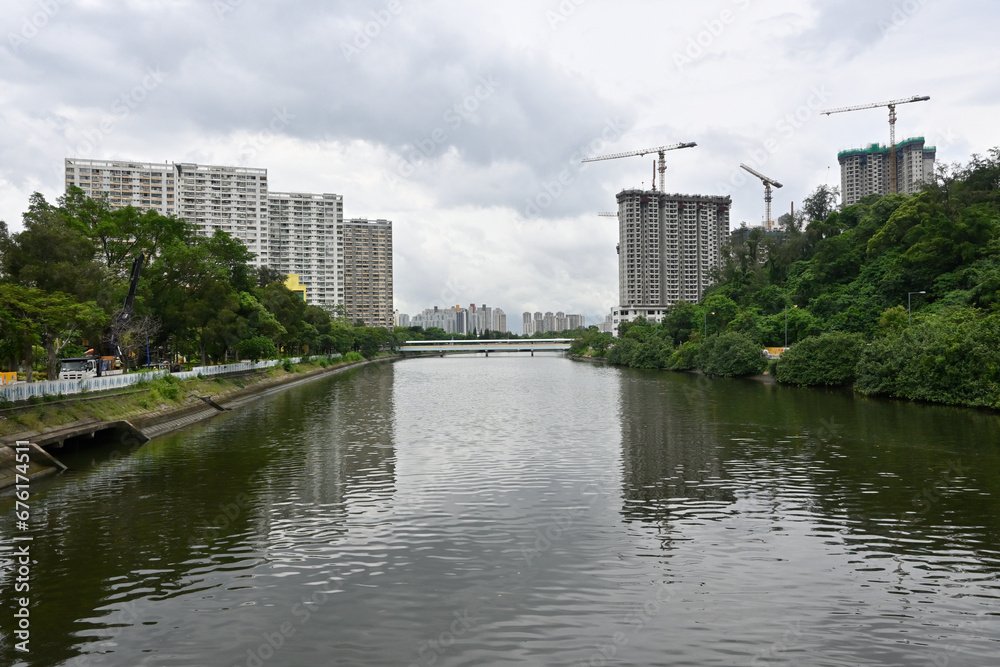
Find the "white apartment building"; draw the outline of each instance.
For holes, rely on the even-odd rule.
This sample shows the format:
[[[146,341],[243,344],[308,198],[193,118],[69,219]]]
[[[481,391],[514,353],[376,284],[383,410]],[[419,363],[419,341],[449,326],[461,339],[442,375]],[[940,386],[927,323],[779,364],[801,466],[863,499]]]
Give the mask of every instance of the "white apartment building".
[[[131,206],[143,210],[153,209],[164,215],[179,217],[196,226],[199,235],[211,236],[216,229],[221,229],[240,239],[253,254],[255,267],[269,264],[268,240],[267,169],[202,165],[190,163],[174,163],[170,164],[65,158],[65,185],[80,187],[87,196],[96,199],[106,197],[112,210]]]
[[[335,194],[285,193],[271,192],[268,196],[269,220],[270,266],[283,274],[298,274],[300,282],[307,287],[307,299],[310,304],[330,308],[344,301],[343,208],[343,196]]]
[[[873,143],[866,148],[850,149],[837,153],[841,169],[841,189],[843,206],[852,205],[864,197],[873,194],[890,194],[891,155],[889,147]],[[904,140],[896,145],[897,192],[914,195],[924,184],[933,182],[936,154],[936,148],[925,146],[923,136]]]
[[[634,189],[622,191],[617,197],[619,205],[619,306],[612,310],[612,319],[615,330],[620,322],[643,317],[651,321],[659,322],[672,305],[680,301],[697,302],[713,282],[712,270],[720,266],[722,247],[728,237],[731,202],[730,197],[671,194]]]
[[[199,235],[211,236],[216,229],[224,230],[241,240],[253,254],[255,266],[268,266],[285,274],[298,274],[310,304],[328,308],[344,302],[343,199],[342,195],[268,191],[267,169],[203,165],[191,163],[163,163],[67,158],[65,162],[65,187],[76,186],[93,199],[105,197],[112,210],[130,206],[181,218],[195,226]]]

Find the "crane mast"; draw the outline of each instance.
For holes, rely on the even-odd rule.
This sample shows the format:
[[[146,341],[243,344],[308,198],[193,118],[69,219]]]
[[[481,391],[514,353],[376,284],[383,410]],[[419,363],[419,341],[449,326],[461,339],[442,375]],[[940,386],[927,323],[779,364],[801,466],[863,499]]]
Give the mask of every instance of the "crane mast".
[[[758,172],[745,164],[741,164],[740,167],[755,176],[763,182],[765,189],[765,196],[766,212],[765,227],[767,231],[771,231],[773,226],[771,218],[772,187],[779,188],[783,187],[782,184]]]
[[[821,111],[823,115],[882,107],[888,107],[889,113],[890,137],[890,193],[897,193],[898,189],[897,178],[896,157],[895,124],[897,117],[896,106],[900,104],[924,101],[930,100],[930,96],[911,96],[913,97],[883,102],[838,108]]]
[[[677,144],[626,152],[588,158],[584,158],[581,163],[591,162],[637,156],[642,156],[654,153],[658,153],[658,169],[660,176],[660,191],[665,193],[665,173],[666,169],[665,152],[678,149],[696,147],[698,145],[694,142],[684,142]],[[655,178],[651,189],[656,190]]]

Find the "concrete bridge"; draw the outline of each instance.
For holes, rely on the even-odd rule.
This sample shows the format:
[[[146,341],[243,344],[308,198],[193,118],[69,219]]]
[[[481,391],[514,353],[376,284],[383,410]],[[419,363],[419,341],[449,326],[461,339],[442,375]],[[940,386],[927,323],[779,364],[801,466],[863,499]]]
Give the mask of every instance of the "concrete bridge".
[[[559,339],[510,339],[488,340],[459,340],[409,341],[399,348],[399,352],[444,354],[453,353],[485,353],[488,357],[491,352],[530,352],[533,357],[536,351],[567,351],[574,339],[557,338]]]

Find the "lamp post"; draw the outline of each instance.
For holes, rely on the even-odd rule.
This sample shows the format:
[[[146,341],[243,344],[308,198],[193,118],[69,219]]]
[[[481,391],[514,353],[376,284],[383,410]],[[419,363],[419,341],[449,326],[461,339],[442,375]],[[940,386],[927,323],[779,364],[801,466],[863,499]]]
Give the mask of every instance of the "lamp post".
[[[911,317],[911,298],[913,294],[926,294],[926,291],[919,291],[915,292],[908,292],[908,305],[907,309],[908,315],[908,326],[910,325],[912,320]]]
[[[703,338],[707,338],[707,318],[709,314],[714,315],[716,314],[714,312],[708,313],[710,312],[706,312],[704,318],[703,334]]]
[[[785,342],[784,347],[787,348],[788,346],[788,324],[787,315],[788,307],[786,303],[784,310],[785,330]],[[793,308],[797,308],[798,306],[794,304]]]

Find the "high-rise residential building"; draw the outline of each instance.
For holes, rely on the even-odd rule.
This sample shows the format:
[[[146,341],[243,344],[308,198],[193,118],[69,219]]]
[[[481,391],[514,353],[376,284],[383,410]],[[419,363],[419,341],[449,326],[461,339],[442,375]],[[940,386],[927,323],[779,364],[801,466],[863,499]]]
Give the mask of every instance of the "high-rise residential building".
[[[566,316],[567,323],[566,324],[566,329],[571,330],[581,329],[585,328],[585,316],[578,314],[570,314]]]
[[[65,184],[81,188],[88,197],[105,198],[112,210],[131,206],[185,219],[200,235],[208,236],[221,229],[241,240],[252,254],[255,266],[268,266],[287,275],[297,275],[309,303],[328,308],[347,302],[342,195],[268,191],[267,169],[182,163],[163,163],[69,158],[65,159]],[[350,302],[359,319],[380,323],[375,326],[391,326],[392,276],[391,223],[383,220],[373,221],[353,221],[353,232],[352,259],[359,262],[351,268],[353,290]],[[369,237],[373,245],[364,246],[363,239]]]
[[[253,263],[257,266],[269,265],[268,238],[268,186],[266,169],[175,163],[169,164],[65,158],[65,181],[67,189],[71,186],[80,187],[90,198],[106,197],[111,209],[133,206],[143,210],[153,209],[164,215],[176,216],[195,226],[199,235],[210,236],[217,230],[222,230],[241,240],[254,255]]]
[[[270,266],[281,273],[298,274],[300,282],[308,288],[308,303],[330,309],[344,301],[343,283],[343,196],[333,194],[286,193],[270,192],[268,196],[269,218]]]
[[[532,313],[527,311],[522,313],[522,335],[531,335],[534,333],[533,324]]]
[[[493,314],[492,331],[505,334],[508,332],[506,315],[504,311],[498,307],[493,310]]]
[[[177,173],[174,164],[66,158],[65,162],[65,183],[67,190],[72,186],[80,188],[89,198],[98,199],[105,197],[112,210],[130,206],[144,210],[152,209],[163,215],[177,216]]]
[[[697,302],[713,281],[712,270],[720,266],[722,247],[728,237],[731,201],[730,197],[673,194],[634,189],[621,191],[617,197],[619,205],[619,306],[612,310],[614,325],[640,317],[659,322],[669,307],[680,301]]]
[[[348,318],[352,322],[360,319],[367,326],[393,328],[392,227],[392,223],[387,220],[352,219],[343,222],[344,302]]]
[[[469,308],[464,308],[457,306],[447,309],[442,309],[436,306],[428,309],[408,319],[409,326],[417,326],[425,328],[436,327],[442,329],[445,333],[462,335],[474,333],[481,334],[488,330],[492,333],[507,333],[506,315],[502,309],[489,307],[484,304],[480,308],[471,303]],[[406,316],[401,314],[400,321]]]
[[[889,147],[873,143],[869,147],[842,151],[838,155],[841,171],[841,189],[843,205],[851,205],[870,194],[886,194],[890,193],[891,156]],[[925,146],[923,136],[904,140],[896,145],[896,161],[897,189],[899,193],[912,194],[918,192],[924,184],[933,182],[936,153],[936,148]]]

